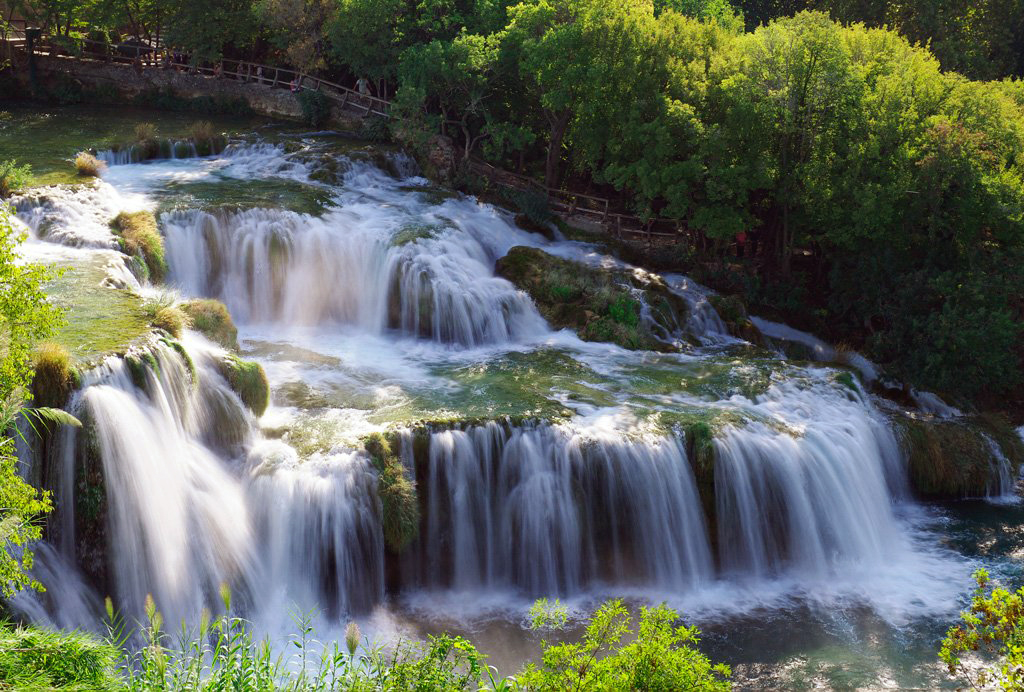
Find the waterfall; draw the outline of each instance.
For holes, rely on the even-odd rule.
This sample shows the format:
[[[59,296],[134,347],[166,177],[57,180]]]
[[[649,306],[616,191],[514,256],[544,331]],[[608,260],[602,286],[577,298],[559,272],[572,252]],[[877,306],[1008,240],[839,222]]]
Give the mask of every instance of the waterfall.
[[[95,156],[109,166],[117,166],[143,162],[148,160],[163,159],[171,160],[195,158],[200,155],[196,142],[190,139],[161,139],[146,142],[142,142],[114,148],[95,151]],[[215,154],[224,149],[224,143],[218,138],[213,138],[208,143],[204,143],[204,155]]]
[[[493,258],[484,245],[456,227],[431,227],[407,243],[393,237],[402,227],[381,227],[381,220],[338,211],[321,218],[278,210],[252,209],[233,213],[177,212],[161,216],[173,282],[188,294],[213,296],[223,300],[240,323],[273,323],[291,326],[314,326],[326,323],[351,324],[377,335],[391,328],[402,333],[465,346],[514,341],[545,332],[545,324],[528,298],[503,279],[493,276]]]
[[[675,437],[629,440],[547,425],[508,429],[494,422],[464,430],[441,431],[430,435],[429,459],[417,481],[428,502],[417,560],[421,583],[432,588],[448,587],[460,590],[511,588],[533,595],[577,594],[596,581],[687,590],[711,580],[712,565],[700,501],[683,445]]]
[[[1000,504],[1012,504],[1020,501],[1016,493],[1016,481],[1012,473],[1012,465],[1005,455],[999,444],[990,435],[982,433],[991,454],[989,462],[991,468],[986,488],[986,499],[992,502]]]
[[[755,402],[752,411],[778,414],[773,417],[786,427],[760,422],[730,428],[715,440],[717,456],[715,475],[718,539],[723,570],[736,576],[763,578],[790,571],[812,578],[823,578],[852,566],[880,566],[907,548],[893,509],[893,498],[905,494],[903,460],[898,444],[887,424],[875,417],[869,403],[823,387],[806,390],[789,383],[774,388]]]

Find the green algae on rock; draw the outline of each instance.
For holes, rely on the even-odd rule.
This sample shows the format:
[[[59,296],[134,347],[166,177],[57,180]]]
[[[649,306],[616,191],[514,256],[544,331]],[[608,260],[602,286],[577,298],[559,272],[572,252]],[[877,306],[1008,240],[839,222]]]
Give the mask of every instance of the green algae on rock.
[[[645,281],[626,271],[599,269],[556,257],[532,247],[516,246],[497,262],[496,272],[530,295],[543,316],[556,328],[573,328],[583,340],[614,343],[631,350],[673,351],[678,349],[670,339],[685,324],[688,308],[684,300],[673,292],[657,277],[648,274]]]

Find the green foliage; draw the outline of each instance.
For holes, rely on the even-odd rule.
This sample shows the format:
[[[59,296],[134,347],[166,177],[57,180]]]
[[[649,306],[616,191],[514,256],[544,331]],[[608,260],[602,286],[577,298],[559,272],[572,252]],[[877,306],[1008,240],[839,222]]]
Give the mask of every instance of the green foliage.
[[[147,278],[154,282],[162,281],[167,271],[163,238],[158,231],[155,217],[151,211],[140,211],[138,212],[120,212],[113,222],[114,231],[119,237],[122,251],[131,256],[140,258],[145,264],[146,274],[143,278]]]
[[[298,93],[298,98],[304,119],[313,127],[319,127],[327,122],[331,114],[330,102],[324,94],[318,91],[307,90],[303,90]]]
[[[20,263],[16,247],[23,238],[15,233],[10,222],[10,211],[5,203],[0,203],[0,436],[0,508],[4,509],[0,517],[0,596],[7,597],[25,587],[42,588],[26,574],[33,564],[33,556],[29,546],[42,537],[38,517],[51,509],[49,495],[30,486],[20,478],[14,453],[13,427],[25,399],[29,395],[32,376],[34,347],[37,342],[52,335],[62,320],[62,313],[48,302],[42,289],[44,282],[53,277],[53,271],[38,265]]]
[[[85,633],[52,631],[39,628],[16,627],[0,621],[0,684],[4,689],[33,690],[63,689],[90,690],[114,690],[122,688],[119,680],[114,669],[120,654],[117,648]]]
[[[378,475],[377,488],[377,495],[380,502],[380,517],[385,543],[393,552],[399,552],[409,545],[419,535],[420,513],[415,483],[409,476],[399,456],[392,450],[393,442],[381,433],[373,433],[365,439],[364,446]]]
[[[237,329],[226,306],[222,302],[211,299],[197,299],[181,304],[180,308],[190,321],[192,328],[208,337],[213,341],[230,350],[237,350]]]
[[[31,167],[27,164],[20,166],[17,165],[17,160],[8,160],[0,161],[0,198],[3,198],[18,190],[27,184],[31,177]]]
[[[591,620],[581,642],[545,645],[540,665],[530,664],[517,678],[517,683],[528,690],[729,690],[729,667],[722,665],[714,665],[694,647],[698,641],[698,629],[679,624],[679,614],[665,606],[642,608],[634,639],[623,645],[632,633],[632,618],[621,601],[609,601],[600,607]]]
[[[977,583],[970,609],[962,614],[962,625],[951,627],[942,643],[939,658],[947,667],[949,674],[967,682],[974,689],[996,686],[1004,690],[1018,690],[1024,687],[1024,598],[1024,589],[1012,592],[1000,587],[990,588],[990,577],[986,570],[980,569],[973,573]],[[976,667],[964,663],[961,655],[980,653],[999,658],[997,664],[984,667]]]

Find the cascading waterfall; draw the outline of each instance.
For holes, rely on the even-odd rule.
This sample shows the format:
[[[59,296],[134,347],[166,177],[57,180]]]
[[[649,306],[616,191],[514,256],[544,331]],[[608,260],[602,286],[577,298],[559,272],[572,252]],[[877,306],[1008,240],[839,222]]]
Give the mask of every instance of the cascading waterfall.
[[[492,276],[493,259],[483,245],[459,229],[443,228],[414,242],[394,243],[391,230],[339,210],[322,219],[286,211],[255,209],[228,213],[182,212],[162,216],[172,281],[188,294],[214,296],[224,301],[239,322],[313,326],[326,323],[352,324],[376,335],[389,328],[439,341],[470,346],[486,343],[506,343],[545,332],[544,323],[527,297],[505,280]]]
[[[910,563],[917,552],[898,508],[910,502],[903,455],[888,423],[868,396],[835,382],[835,372],[821,366],[785,365],[775,356],[763,389],[708,383],[727,369],[758,369],[727,351],[734,342],[703,288],[681,275],[664,278],[691,306],[687,331],[712,348],[685,354],[641,354],[551,331],[528,296],[494,273],[494,261],[516,245],[536,245],[599,265],[612,261],[577,243],[554,244],[513,227],[508,215],[466,198],[428,201],[366,165],[353,166],[336,187],[309,181],[310,165],[276,144],[231,145],[218,158],[147,165],[145,177],[126,159],[92,190],[23,204],[18,214],[46,240],[110,249],[108,222],[121,208],[148,201],[149,188],[180,177],[281,178],[330,189],[334,205],[319,216],[269,209],[164,212],[160,217],[172,284],[187,296],[221,298],[241,327],[242,345],[267,364],[276,399],[261,428],[220,373],[224,353],[191,333],[184,340],[189,359],[170,345],[152,344],[156,365],[140,372],[115,358],[90,373],[70,408],[88,421],[85,433],[61,432],[53,481],[57,505],[36,573],[51,589],[49,596],[20,596],[17,603],[32,619],[66,626],[95,624],[106,588],[124,612],[137,615],[151,593],[169,623],[196,617],[203,607],[216,607],[220,583],[229,583],[246,615],[262,623],[294,606],[338,620],[369,612],[390,596],[447,591],[472,599],[495,592],[522,597],[632,592],[685,597],[739,584],[752,591],[785,579],[805,586]],[[416,483],[421,518],[419,536],[400,556],[384,548],[377,472],[352,435],[300,454],[283,420],[320,419],[357,410],[363,400],[386,401],[380,423],[363,415],[364,429],[399,428],[401,460]],[[472,396],[489,387],[515,397],[522,380],[543,379],[560,358],[587,366],[586,375],[555,373],[548,398],[566,407],[558,423],[450,423],[411,432],[418,414],[393,413],[430,389]],[[77,478],[88,450],[95,450],[105,483],[108,584],[98,582],[80,553]],[[690,431],[670,418],[681,411],[714,422],[714,478],[695,478]],[[330,351],[332,338],[351,334],[369,344],[370,355]],[[315,386],[337,374],[344,387],[366,386],[340,403]],[[826,361],[812,337],[768,323],[769,337],[796,340]],[[309,389],[302,403],[291,402],[282,390],[297,379]],[[280,353],[304,353],[310,367],[275,359]],[[607,426],[594,423],[605,409],[628,423]],[[444,398],[437,419],[460,418]],[[1002,495],[1012,483],[1002,477],[991,493]],[[515,361],[512,375],[488,367]],[[568,391],[586,377],[588,392]]]
[[[577,594],[593,581],[646,584],[668,589],[689,590],[709,581],[712,575],[711,555],[694,480],[683,445],[674,437],[632,440],[545,425],[508,429],[494,422],[473,429],[436,432],[430,438],[429,460],[417,480],[428,504],[419,551],[409,562],[418,565],[423,586],[473,590],[497,588],[520,589],[532,595]]]
[[[153,159],[163,159],[172,160],[194,158],[200,156],[196,143],[187,139],[162,139],[149,142],[133,144],[115,149],[96,150],[95,156],[109,166],[116,165],[125,165]]]

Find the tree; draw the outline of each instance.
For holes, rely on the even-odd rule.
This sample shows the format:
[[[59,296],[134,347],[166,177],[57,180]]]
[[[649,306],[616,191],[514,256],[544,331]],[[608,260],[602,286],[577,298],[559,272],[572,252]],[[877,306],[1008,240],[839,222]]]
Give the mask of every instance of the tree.
[[[399,72],[400,87],[396,100],[402,111],[416,110],[416,116],[428,117],[430,110],[440,111],[439,125],[443,134],[450,128],[456,128],[462,134],[463,154],[467,160],[479,141],[490,136],[488,126],[490,122],[489,100],[494,87],[492,73],[497,57],[497,38],[463,34],[452,41],[434,41],[407,49],[402,56]]]
[[[41,287],[51,274],[44,266],[20,263],[16,247],[23,237],[15,232],[10,221],[10,211],[5,203],[0,203],[0,426],[4,435],[0,438],[0,574],[0,596],[9,596],[25,586],[39,586],[25,573],[32,567],[32,553],[28,546],[41,537],[41,528],[36,522],[38,516],[49,511],[51,507],[48,494],[38,491],[23,481],[18,472],[13,439],[15,421],[27,397],[32,376],[31,354],[35,342],[52,334],[60,320],[60,311],[47,301]]]

